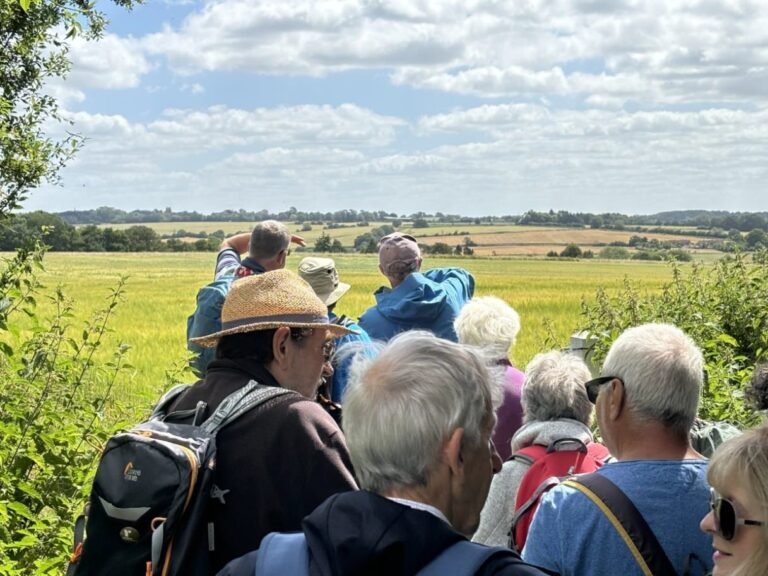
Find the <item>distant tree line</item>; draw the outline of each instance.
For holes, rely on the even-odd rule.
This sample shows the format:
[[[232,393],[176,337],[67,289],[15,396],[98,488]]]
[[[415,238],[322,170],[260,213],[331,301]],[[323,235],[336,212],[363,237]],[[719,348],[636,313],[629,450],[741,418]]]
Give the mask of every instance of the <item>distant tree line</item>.
[[[747,232],[757,228],[768,232],[768,212],[758,212],[686,211],[667,212],[650,215],[627,215],[616,213],[593,214],[589,213],[575,213],[562,210],[558,211],[551,210],[547,212],[528,211],[519,218],[518,225],[550,225],[617,229],[628,229],[632,226],[691,226],[700,229],[676,231],[678,233],[687,235],[726,236],[729,229]],[[658,232],[675,233],[667,228]],[[652,232],[656,230],[646,228],[645,232]]]
[[[73,225],[96,224],[122,224],[137,223],[226,221],[231,222],[254,222],[271,219],[309,225],[323,225],[333,228],[343,224],[365,226],[372,221],[388,221],[397,229],[405,219],[415,228],[426,228],[436,224],[488,224],[548,225],[633,230],[632,226],[682,226],[698,228],[676,231],[665,228],[662,232],[725,238],[730,229],[745,232],[758,229],[768,232],[768,212],[736,212],[696,210],[663,212],[650,215],[626,215],[618,213],[590,213],[570,212],[565,210],[540,212],[531,210],[521,215],[509,215],[472,217],[438,212],[431,214],[421,211],[410,214],[397,214],[393,212],[346,209],[331,212],[301,211],[294,207],[279,212],[238,210],[227,210],[205,214],[196,211],[148,210],[126,211],[109,207],[101,207],[93,210],[69,211],[57,213],[63,220]],[[656,230],[645,228],[644,232],[652,232]]]
[[[357,223],[369,221],[380,221],[397,218],[397,214],[378,211],[341,210],[333,212],[310,212],[298,211],[294,206],[286,211],[273,213],[266,210],[253,211],[243,210],[227,210],[205,214],[194,211],[173,211],[169,208],[162,210],[140,210],[126,211],[109,207],[101,207],[91,210],[59,212],[57,215],[67,222],[74,225],[93,224],[120,224],[135,223],[223,221],[230,222],[254,222],[272,219],[283,221],[325,223]]]
[[[367,226],[369,221],[391,221],[395,227],[399,227],[404,219],[411,221],[414,227],[428,227],[431,223],[454,224],[459,223],[476,224],[517,223],[519,215],[471,217],[438,212],[433,215],[422,212],[399,215],[393,212],[346,209],[342,210],[322,212],[318,211],[300,211],[294,206],[285,211],[273,212],[265,210],[254,211],[242,210],[227,210],[205,214],[195,211],[173,211],[169,208],[163,209],[126,211],[110,207],[101,207],[96,209],[66,211],[57,213],[63,220],[73,225],[96,224],[124,224],[135,223],[224,221],[229,222],[255,222],[270,219],[295,222],[301,224],[329,225],[347,223],[359,226]]]
[[[192,242],[185,242],[177,238],[171,238],[165,241],[157,232],[148,226],[138,225],[122,229],[92,225],[76,227],[66,222],[56,215],[40,211],[14,215],[0,225],[0,251],[11,251],[26,244],[29,240],[38,236],[43,229],[44,240],[51,251],[116,252],[187,251],[210,251],[217,250],[224,235],[223,230],[200,238]]]

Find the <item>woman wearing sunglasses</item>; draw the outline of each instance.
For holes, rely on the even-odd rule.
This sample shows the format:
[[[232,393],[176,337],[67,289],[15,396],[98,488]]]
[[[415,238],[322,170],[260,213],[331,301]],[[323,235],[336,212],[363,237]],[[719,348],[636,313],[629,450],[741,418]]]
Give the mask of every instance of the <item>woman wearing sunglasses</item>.
[[[747,432],[722,444],[713,455],[708,468],[708,480],[712,488],[712,510],[701,520],[700,528],[713,536],[714,564],[713,576],[764,576],[768,571],[768,424]]]

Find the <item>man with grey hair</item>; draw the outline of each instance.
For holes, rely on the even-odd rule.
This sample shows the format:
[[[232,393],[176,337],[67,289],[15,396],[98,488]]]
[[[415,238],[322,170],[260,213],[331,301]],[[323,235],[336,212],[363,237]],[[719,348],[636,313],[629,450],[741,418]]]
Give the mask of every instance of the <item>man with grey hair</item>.
[[[707,462],[690,446],[689,433],[696,416],[703,379],[703,356],[696,344],[677,327],[667,324],[647,324],[624,331],[611,347],[603,365],[602,376],[585,384],[587,395],[596,405],[597,419],[603,441],[617,461],[604,465],[598,472],[567,481],[547,493],[542,500],[532,523],[523,553],[525,559],[562,575],[621,574],[627,576],[646,574],[707,574],[712,567],[711,544],[705,534],[697,530],[698,522],[708,511],[709,491],[705,475]]]
[[[379,271],[389,280],[390,287],[381,287],[374,294],[377,304],[364,312],[359,323],[372,339],[387,341],[399,332],[416,329],[430,331],[439,337],[457,341],[457,336],[453,324],[455,318],[466,302],[472,298],[475,284],[474,277],[466,270],[456,267],[438,268],[421,273],[422,257],[418,244],[413,236],[397,232],[382,238],[379,243]]]
[[[270,534],[261,542],[261,549],[229,564],[219,576],[286,574],[358,575],[402,575],[427,574],[536,576],[544,573],[522,562],[517,554],[506,548],[489,548],[465,540],[476,529],[493,474],[499,470],[501,464],[490,440],[495,420],[494,405],[499,395],[498,386],[478,351],[417,330],[394,338],[377,357],[362,367],[358,364],[345,400],[345,423],[350,453],[362,491],[333,495],[304,520],[301,535]],[[279,557],[283,563],[273,569],[266,569]]]
[[[304,246],[303,238],[290,233],[285,225],[275,220],[267,220],[256,224],[250,233],[240,233],[224,239],[220,244],[215,266],[213,282],[198,290],[196,310],[187,319],[187,349],[195,355],[189,362],[193,370],[200,378],[205,377],[208,365],[214,358],[214,350],[201,347],[190,340],[217,332],[221,325],[221,309],[232,282],[236,279],[284,268],[287,257],[290,253],[289,246],[291,242]],[[249,256],[241,260],[241,255],[247,251]]]

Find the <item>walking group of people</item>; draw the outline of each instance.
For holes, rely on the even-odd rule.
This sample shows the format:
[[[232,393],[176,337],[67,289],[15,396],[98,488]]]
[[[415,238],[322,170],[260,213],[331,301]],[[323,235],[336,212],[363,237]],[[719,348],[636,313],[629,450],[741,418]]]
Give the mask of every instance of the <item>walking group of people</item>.
[[[298,275],[284,268],[291,242],[304,243],[276,221],[258,223],[251,234],[225,239],[217,259],[215,279],[230,281],[221,309],[201,317],[201,301],[187,328],[194,350],[216,350],[210,361],[194,364],[203,378],[178,397],[169,409],[177,413],[214,412],[224,399],[253,382],[290,391],[270,398],[222,429],[218,435],[215,480],[217,498],[211,498],[208,535],[212,573],[228,576],[284,574],[339,575],[562,575],[655,574],[750,576],[768,574],[768,428],[764,426],[739,434],[721,444],[708,462],[691,441],[704,379],[703,353],[685,333],[670,324],[647,324],[627,329],[613,344],[596,379],[579,357],[556,351],[537,355],[522,372],[507,359],[521,325],[517,313],[498,297],[474,297],[475,279],[462,268],[442,268],[421,272],[422,257],[415,238],[398,232],[380,239],[379,268],[389,285],[375,292],[375,304],[355,322],[337,313],[336,306],[350,286],[340,281],[333,259],[310,257],[301,261]]]

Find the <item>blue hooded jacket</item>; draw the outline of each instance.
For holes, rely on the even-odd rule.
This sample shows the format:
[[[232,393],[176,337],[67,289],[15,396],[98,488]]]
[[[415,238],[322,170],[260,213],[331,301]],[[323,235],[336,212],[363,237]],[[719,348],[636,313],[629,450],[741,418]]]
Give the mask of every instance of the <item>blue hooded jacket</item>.
[[[464,304],[473,297],[475,282],[474,277],[467,271],[461,268],[436,268],[423,273],[416,272],[409,275],[394,289],[383,287],[375,292],[377,304],[364,312],[358,324],[368,333],[371,339],[387,341],[400,332],[415,329],[427,330],[442,338],[457,342],[457,336],[453,327],[453,322]]]

